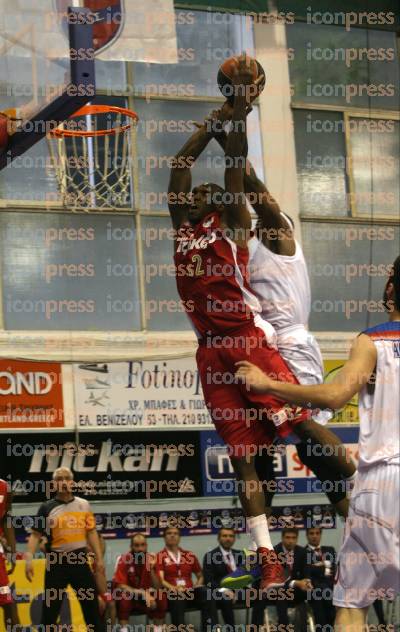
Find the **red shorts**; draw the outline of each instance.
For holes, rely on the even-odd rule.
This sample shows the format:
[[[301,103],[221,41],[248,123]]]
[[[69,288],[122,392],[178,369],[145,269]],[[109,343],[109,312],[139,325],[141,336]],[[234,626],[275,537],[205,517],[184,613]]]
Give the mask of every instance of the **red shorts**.
[[[3,554],[4,553],[0,553],[0,606],[4,606],[4,605],[12,603],[13,601],[11,593],[11,590],[9,586],[9,581],[7,572],[6,567],[6,560]]]
[[[155,609],[150,609],[146,607],[144,601],[136,600],[122,597],[116,600],[117,615],[119,620],[129,620],[130,615],[134,613],[141,614],[146,614],[151,619],[164,619],[165,617],[168,606],[166,596],[163,594],[155,600],[157,604]]]
[[[236,370],[235,363],[242,360],[250,361],[277,380],[298,383],[298,381],[276,349],[268,345],[264,332],[253,324],[249,323],[230,335],[214,336],[200,342],[196,356],[205,401],[219,435],[230,449],[233,456],[246,456],[240,446],[253,446],[270,445],[276,436],[286,436],[291,433],[295,425],[309,418],[311,412],[290,405],[268,394],[258,394],[247,390],[245,385],[236,383],[234,376]]]

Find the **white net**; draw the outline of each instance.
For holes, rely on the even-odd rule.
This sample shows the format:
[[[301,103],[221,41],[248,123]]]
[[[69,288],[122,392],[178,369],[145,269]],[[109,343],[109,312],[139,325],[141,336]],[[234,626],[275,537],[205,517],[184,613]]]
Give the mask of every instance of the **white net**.
[[[63,205],[73,211],[125,209],[131,208],[132,187],[130,149],[131,137],[135,120],[130,118],[125,111],[118,112],[111,108],[106,112],[85,115],[86,108],[82,108],[74,117],[61,125],[55,135],[48,135],[48,141],[52,166],[58,185]],[[77,129],[83,134],[76,133]]]

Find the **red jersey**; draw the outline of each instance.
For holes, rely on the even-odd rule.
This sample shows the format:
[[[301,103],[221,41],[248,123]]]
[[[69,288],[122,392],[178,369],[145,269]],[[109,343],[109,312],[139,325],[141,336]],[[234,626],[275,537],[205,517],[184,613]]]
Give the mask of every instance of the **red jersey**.
[[[112,582],[115,584],[125,584],[136,589],[148,589],[154,586],[153,585],[149,564],[144,563],[140,564],[135,563],[133,554],[129,551],[128,553],[121,555],[118,559]]]
[[[256,296],[250,288],[248,270],[249,253],[247,247],[240,247],[227,237],[221,227],[221,220],[218,213],[211,213],[195,226],[183,222],[177,232],[174,257],[178,292],[199,338],[203,337],[207,334],[223,334],[253,320],[254,315],[261,312],[261,306]]]
[[[3,533],[3,529],[2,522],[7,510],[8,500],[8,485],[6,481],[0,478],[0,535],[4,534]]]
[[[178,552],[174,554],[165,548],[158,553],[156,568],[157,572],[163,571],[165,580],[172,585],[183,585],[187,588],[191,588],[193,586],[192,577],[193,572],[196,574],[202,571],[199,561],[193,552],[179,548]]]

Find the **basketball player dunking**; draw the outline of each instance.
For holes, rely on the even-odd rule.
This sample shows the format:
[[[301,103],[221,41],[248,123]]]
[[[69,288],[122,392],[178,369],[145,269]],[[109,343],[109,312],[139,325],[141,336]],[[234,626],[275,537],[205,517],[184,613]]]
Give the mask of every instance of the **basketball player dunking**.
[[[251,163],[247,160],[244,176],[244,187],[246,194],[258,217],[255,234],[248,242],[250,285],[260,302],[262,318],[274,327],[276,335],[276,344],[280,354],[301,384],[317,384],[323,382],[324,373],[322,356],[317,342],[307,328],[311,305],[310,285],[306,262],[301,246],[294,237],[292,221],[281,210],[278,204],[258,177]],[[355,465],[350,460],[345,470],[336,471],[325,457],[311,454],[306,442],[296,440],[296,447],[300,460],[318,477],[327,493],[329,500],[343,517],[347,516],[349,503],[346,491],[355,473]],[[272,456],[269,463],[256,454],[255,463],[259,477],[263,478],[267,472],[270,478],[274,477]],[[313,413],[313,418],[324,425],[332,415],[329,411],[321,411]],[[225,131],[219,131],[213,135],[225,151],[227,138]],[[267,515],[269,515],[274,493],[268,490],[265,494]],[[218,114],[216,109],[205,122],[209,126]],[[231,116],[231,107],[226,103],[224,107],[225,116]]]
[[[300,405],[305,401],[319,407],[340,408],[358,392],[360,425],[358,473],[352,495],[344,539],[339,555],[339,570],[333,601],[338,608],[336,623],[338,630],[364,631],[368,608],[376,598],[393,600],[400,591],[400,524],[398,500],[400,496],[400,255],[395,262],[384,292],[384,300],[390,315],[389,322],[364,330],[354,341],[349,360],[331,383],[313,386],[286,384],[271,379],[254,364],[243,362],[238,363],[237,377],[254,393],[267,393]]]
[[[199,345],[196,357],[206,403],[218,433],[227,445],[233,467],[239,482],[239,494],[244,512],[247,517],[251,536],[256,543],[262,570],[261,591],[284,583],[284,575],[273,550],[264,509],[264,498],[254,466],[254,453],[268,449],[276,433],[283,436],[292,431],[319,444],[338,445],[336,436],[314,422],[307,411],[283,406],[280,399],[255,395],[233,380],[234,365],[240,360],[251,360],[265,371],[287,381],[298,382],[276,349],[268,345],[265,331],[267,325],[259,316],[261,307],[248,282],[248,253],[247,242],[251,232],[251,218],[247,207],[243,179],[245,163],[246,131],[246,110],[255,84],[246,58],[242,57],[233,81],[235,91],[231,131],[228,136],[226,150],[225,189],[210,183],[195,187],[192,192],[190,168],[212,138],[212,134],[204,127],[196,131],[176,156],[175,166],[171,171],[169,191],[169,208],[176,233],[175,258],[178,291],[199,339]],[[341,468],[343,458],[335,447],[332,451]]]

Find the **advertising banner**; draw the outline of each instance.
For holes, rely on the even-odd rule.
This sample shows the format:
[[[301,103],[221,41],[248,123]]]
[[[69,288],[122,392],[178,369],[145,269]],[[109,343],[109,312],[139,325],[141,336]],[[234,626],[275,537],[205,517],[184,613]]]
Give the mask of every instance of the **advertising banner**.
[[[62,390],[61,367],[59,363],[36,362],[4,359],[0,359],[0,428],[58,428],[64,426],[63,394]]]
[[[34,573],[32,582],[29,582],[25,575],[25,561],[17,561],[15,568],[13,573],[9,575],[9,581],[17,606],[20,623],[28,630],[32,629],[32,625],[37,626],[40,624],[43,605],[45,595],[44,590],[44,583],[45,561],[44,559],[33,560],[33,567]],[[80,606],[72,588],[69,586],[67,589],[67,598],[63,599],[60,614],[60,622],[63,628],[67,625],[71,630],[71,623],[75,630],[85,630],[85,625]],[[3,617],[0,617],[0,632],[6,632],[6,628],[3,623]]]
[[[78,427],[90,429],[101,428],[127,429],[134,428],[186,428],[213,427],[204,402],[195,358],[190,357],[178,359],[141,361],[134,360],[127,362],[73,365],[76,422]]]
[[[150,537],[161,537],[165,528],[169,526],[180,528],[182,536],[217,534],[220,527],[231,527],[238,533],[246,533],[246,520],[240,507],[233,506],[228,508],[187,510],[142,512],[125,512],[95,513],[97,528],[106,539],[123,539],[128,538],[139,531]],[[293,526],[299,529],[304,529],[310,526],[320,526],[325,529],[336,528],[336,518],[335,513],[331,505],[322,505],[286,505],[272,508],[272,514],[269,521],[271,531],[278,531],[287,526]],[[30,528],[34,523],[34,516],[14,516],[13,521],[15,526],[17,542],[25,542]]]
[[[51,496],[53,491],[51,480],[56,467],[67,467],[72,470],[76,484],[75,493],[91,500],[123,500],[173,498],[178,494],[180,498],[202,496],[200,460],[200,434],[195,432],[184,433],[184,439],[175,433],[166,432],[148,433],[141,431],[133,433],[115,432],[109,433],[81,433],[77,444],[73,432],[55,433],[4,434],[5,458],[2,464],[5,478],[10,485],[14,494],[14,502],[40,502]]]
[[[219,438],[215,431],[202,431],[201,436],[202,470],[203,476],[203,496],[232,496],[237,495],[237,484],[226,447]],[[303,493],[324,493],[319,480],[314,477],[311,471],[302,464],[297,454],[295,444],[278,445],[273,456],[276,479],[276,493],[282,494]],[[358,458],[358,427],[346,428],[338,426],[331,428],[344,443],[348,454],[357,462]]]
[[[73,366],[73,381],[75,397],[75,420],[78,427],[85,429],[114,429],[118,430],[140,428],[167,429],[212,429],[213,425],[204,401],[195,357],[161,360],[133,360],[128,362],[91,364],[78,364]],[[330,423],[337,424],[358,423],[357,397],[336,412]],[[325,381],[330,382],[343,365],[344,360],[325,360]]]

